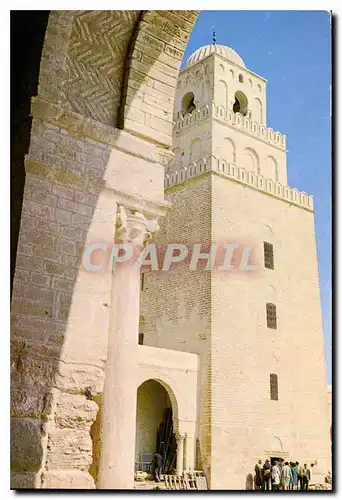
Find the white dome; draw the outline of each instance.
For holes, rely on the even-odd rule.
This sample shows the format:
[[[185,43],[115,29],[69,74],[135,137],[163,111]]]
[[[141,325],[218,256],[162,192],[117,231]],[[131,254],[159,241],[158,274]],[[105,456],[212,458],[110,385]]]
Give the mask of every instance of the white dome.
[[[200,48],[193,52],[187,60],[185,66],[186,69],[202,60],[211,54],[216,53],[220,55],[226,59],[241,67],[246,68],[246,67],[241,57],[231,48],[227,46],[221,45],[216,45],[210,44],[212,45],[207,45]]]

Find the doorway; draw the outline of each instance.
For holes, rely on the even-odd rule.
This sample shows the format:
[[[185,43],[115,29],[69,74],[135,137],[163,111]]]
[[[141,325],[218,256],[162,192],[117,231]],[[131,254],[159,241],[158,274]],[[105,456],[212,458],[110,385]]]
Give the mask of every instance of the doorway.
[[[157,382],[156,380],[150,379],[141,384],[137,391],[136,435],[135,460],[135,471],[150,472],[151,468],[150,466],[155,452],[160,453],[164,459],[163,473],[168,473],[176,467],[177,446],[174,433],[173,422],[174,418],[172,404],[168,393],[161,383]]]
[[[282,460],[282,457],[277,457],[271,456],[270,458],[271,466],[273,466],[277,460],[278,463],[279,462]]]

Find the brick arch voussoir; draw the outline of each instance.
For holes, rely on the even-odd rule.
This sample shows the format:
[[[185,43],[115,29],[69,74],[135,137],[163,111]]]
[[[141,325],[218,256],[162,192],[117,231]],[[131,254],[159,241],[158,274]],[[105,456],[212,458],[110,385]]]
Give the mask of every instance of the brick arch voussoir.
[[[117,127],[123,87],[127,56],[131,42],[141,15],[141,11],[51,11],[45,38],[40,68],[38,95],[45,100],[59,104],[65,112],[75,112],[85,118],[113,127]]]
[[[48,101],[57,103],[61,103],[62,99],[62,85],[66,75],[66,61],[69,43],[73,24],[78,11],[60,11],[52,10],[49,16],[48,24],[46,30],[40,65],[38,91],[39,97]]]
[[[172,134],[172,117],[175,93],[180,66],[189,37],[197,18],[199,11],[144,11],[141,15],[132,38],[126,64],[126,68],[120,112],[120,127],[164,147],[170,147]]]

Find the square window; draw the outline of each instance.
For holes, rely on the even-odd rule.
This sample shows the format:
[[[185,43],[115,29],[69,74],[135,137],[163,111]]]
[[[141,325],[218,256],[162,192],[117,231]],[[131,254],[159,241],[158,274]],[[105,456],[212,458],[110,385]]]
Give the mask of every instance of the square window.
[[[267,327],[273,329],[277,329],[277,322],[276,307],[275,305],[271,303],[267,303],[266,306],[266,307]]]
[[[264,264],[266,268],[270,269],[274,269],[274,258],[273,245],[267,242],[264,242]]]
[[[270,374],[270,399],[273,400],[278,400],[278,378],[277,374]]]

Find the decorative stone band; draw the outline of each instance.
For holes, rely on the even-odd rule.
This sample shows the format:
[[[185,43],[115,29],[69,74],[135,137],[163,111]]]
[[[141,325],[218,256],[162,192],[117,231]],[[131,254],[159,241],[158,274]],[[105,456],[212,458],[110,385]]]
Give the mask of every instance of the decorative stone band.
[[[63,106],[46,100],[38,96],[32,97],[31,104],[31,114],[34,117],[55,125],[67,131],[73,136],[79,139],[88,139],[117,148],[154,163],[160,162],[165,167],[173,156],[172,152],[157,147],[153,144],[146,140],[141,139],[124,130],[120,130],[108,125],[103,124],[93,119],[84,116],[79,113],[74,112]]]
[[[311,211],[314,211],[313,196],[303,192],[299,192],[298,189],[283,185],[270,179],[265,179],[262,175],[238,166],[223,159],[218,159],[210,155],[208,158],[203,159],[196,163],[190,163],[187,167],[183,167],[165,176],[165,189],[182,184],[191,179],[193,179],[209,172],[214,172],[238,182],[274,196],[290,203]]]
[[[142,213],[125,208],[119,204],[116,225],[115,239],[124,243],[128,243],[137,248],[143,248],[152,238],[152,234],[158,231],[159,229],[158,223],[156,219],[147,219]]]
[[[286,150],[286,135],[282,135],[279,131],[275,132],[272,128],[267,128],[263,125],[243,116],[242,114],[228,110],[222,106],[218,106],[213,102],[211,106],[207,105],[199,109],[195,109],[192,113],[185,114],[184,117],[178,118],[174,123],[174,131],[177,133],[182,132],[195,124],[208,118],[215,118],[243,131],[257,138],[282,150]]]

